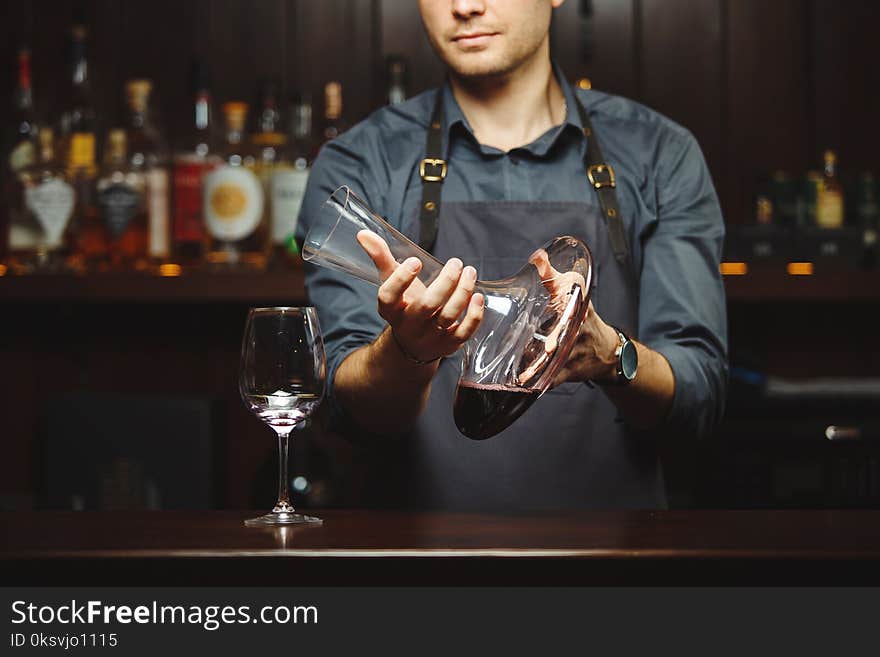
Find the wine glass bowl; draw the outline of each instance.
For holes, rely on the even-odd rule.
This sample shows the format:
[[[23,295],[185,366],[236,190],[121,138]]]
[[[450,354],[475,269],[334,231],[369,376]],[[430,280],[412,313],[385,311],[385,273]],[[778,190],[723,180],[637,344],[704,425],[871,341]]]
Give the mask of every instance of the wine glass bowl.
[[[317,408],[324,396],[326,377],[326,358],[316,310],[312,307],[273,307],[269,308],[252,308],[248,314],[242,344],[239,377],[239,390],[246,407],[276,432],[279,446],[279,486],[278,499],[272,511],[262,516],[244,521],[249,526],[268,526],[308,523],[321,523],[320,519],[296,513],[290,502],[287,464],[289,435],[295,427],[303,424]]]

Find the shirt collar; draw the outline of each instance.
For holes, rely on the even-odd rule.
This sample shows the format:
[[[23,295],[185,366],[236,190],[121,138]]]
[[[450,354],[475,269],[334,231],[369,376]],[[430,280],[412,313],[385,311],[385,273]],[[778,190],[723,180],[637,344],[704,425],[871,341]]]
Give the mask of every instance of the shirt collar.
[[[527,151],[536,157],[544,157],[556,143],[564,132],[575,131],[583,137],[583,126],[577,106],[578,101],[574,91],[559,66],[553,62],[553,72],[562,90],[566,104],[566,115],[562,124],[554,126],[529,144],[519,147],[513,150]],[[440,90],[443,95],[444,120],[442,128],[444,137],[443,154],[444,159],[448,158],[449,146],[455,130],[467,136],[474,146],[486,155],[501,155],[501,150],[479,144],[475,138],[473,130],[455,98],[448,79]]]

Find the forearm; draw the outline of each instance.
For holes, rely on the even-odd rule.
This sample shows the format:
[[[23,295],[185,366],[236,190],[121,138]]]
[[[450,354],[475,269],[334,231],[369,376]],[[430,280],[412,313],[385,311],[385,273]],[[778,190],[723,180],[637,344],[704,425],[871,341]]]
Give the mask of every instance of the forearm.
[[[397,434],[411,426],[424,408],[430,392],[431,381],[440,361],[426,365],[418,365],[406,359],[391,336],[390,329],[386,328],[374,342],[351,353],[338,367],[334,381],[334,390],[338,401],[349,415],[361,426],[369,431],[381,434]]]
[[[635,379],[625,386],[606,385],[602,387],[609,399],[614,403],[623,419],[631,426],[637,429],[653,429],[660,425],[667,417],[672,404],[675,388],[674,374],[667,360],[658,352],[636,342],[638,353],[638,370]]]

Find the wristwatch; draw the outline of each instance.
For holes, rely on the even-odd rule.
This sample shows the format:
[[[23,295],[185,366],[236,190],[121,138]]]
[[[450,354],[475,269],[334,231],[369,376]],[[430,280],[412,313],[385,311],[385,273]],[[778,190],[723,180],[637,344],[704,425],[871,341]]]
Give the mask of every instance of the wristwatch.
[[[616,378],[612,381],[607,383],[611,385],[627,385],[634,379],[637,373],[638,365],[638,354],[636,346],[620,329],[612,326],[617,333],[619,340],[619,344],[615,350],[615,356],[617,360],[616,369]]]

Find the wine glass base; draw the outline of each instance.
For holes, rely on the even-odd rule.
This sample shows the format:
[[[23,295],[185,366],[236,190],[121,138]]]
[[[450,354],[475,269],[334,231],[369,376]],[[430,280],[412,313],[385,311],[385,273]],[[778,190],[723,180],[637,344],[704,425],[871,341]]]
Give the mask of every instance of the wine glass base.
[[[304,524],[315,525],[319,525],[323,523],[322,519],[298,513],[283,511],[285,512],[272,512],[258,517],[245,520],[244,523],[247,526],[275,526]]]

